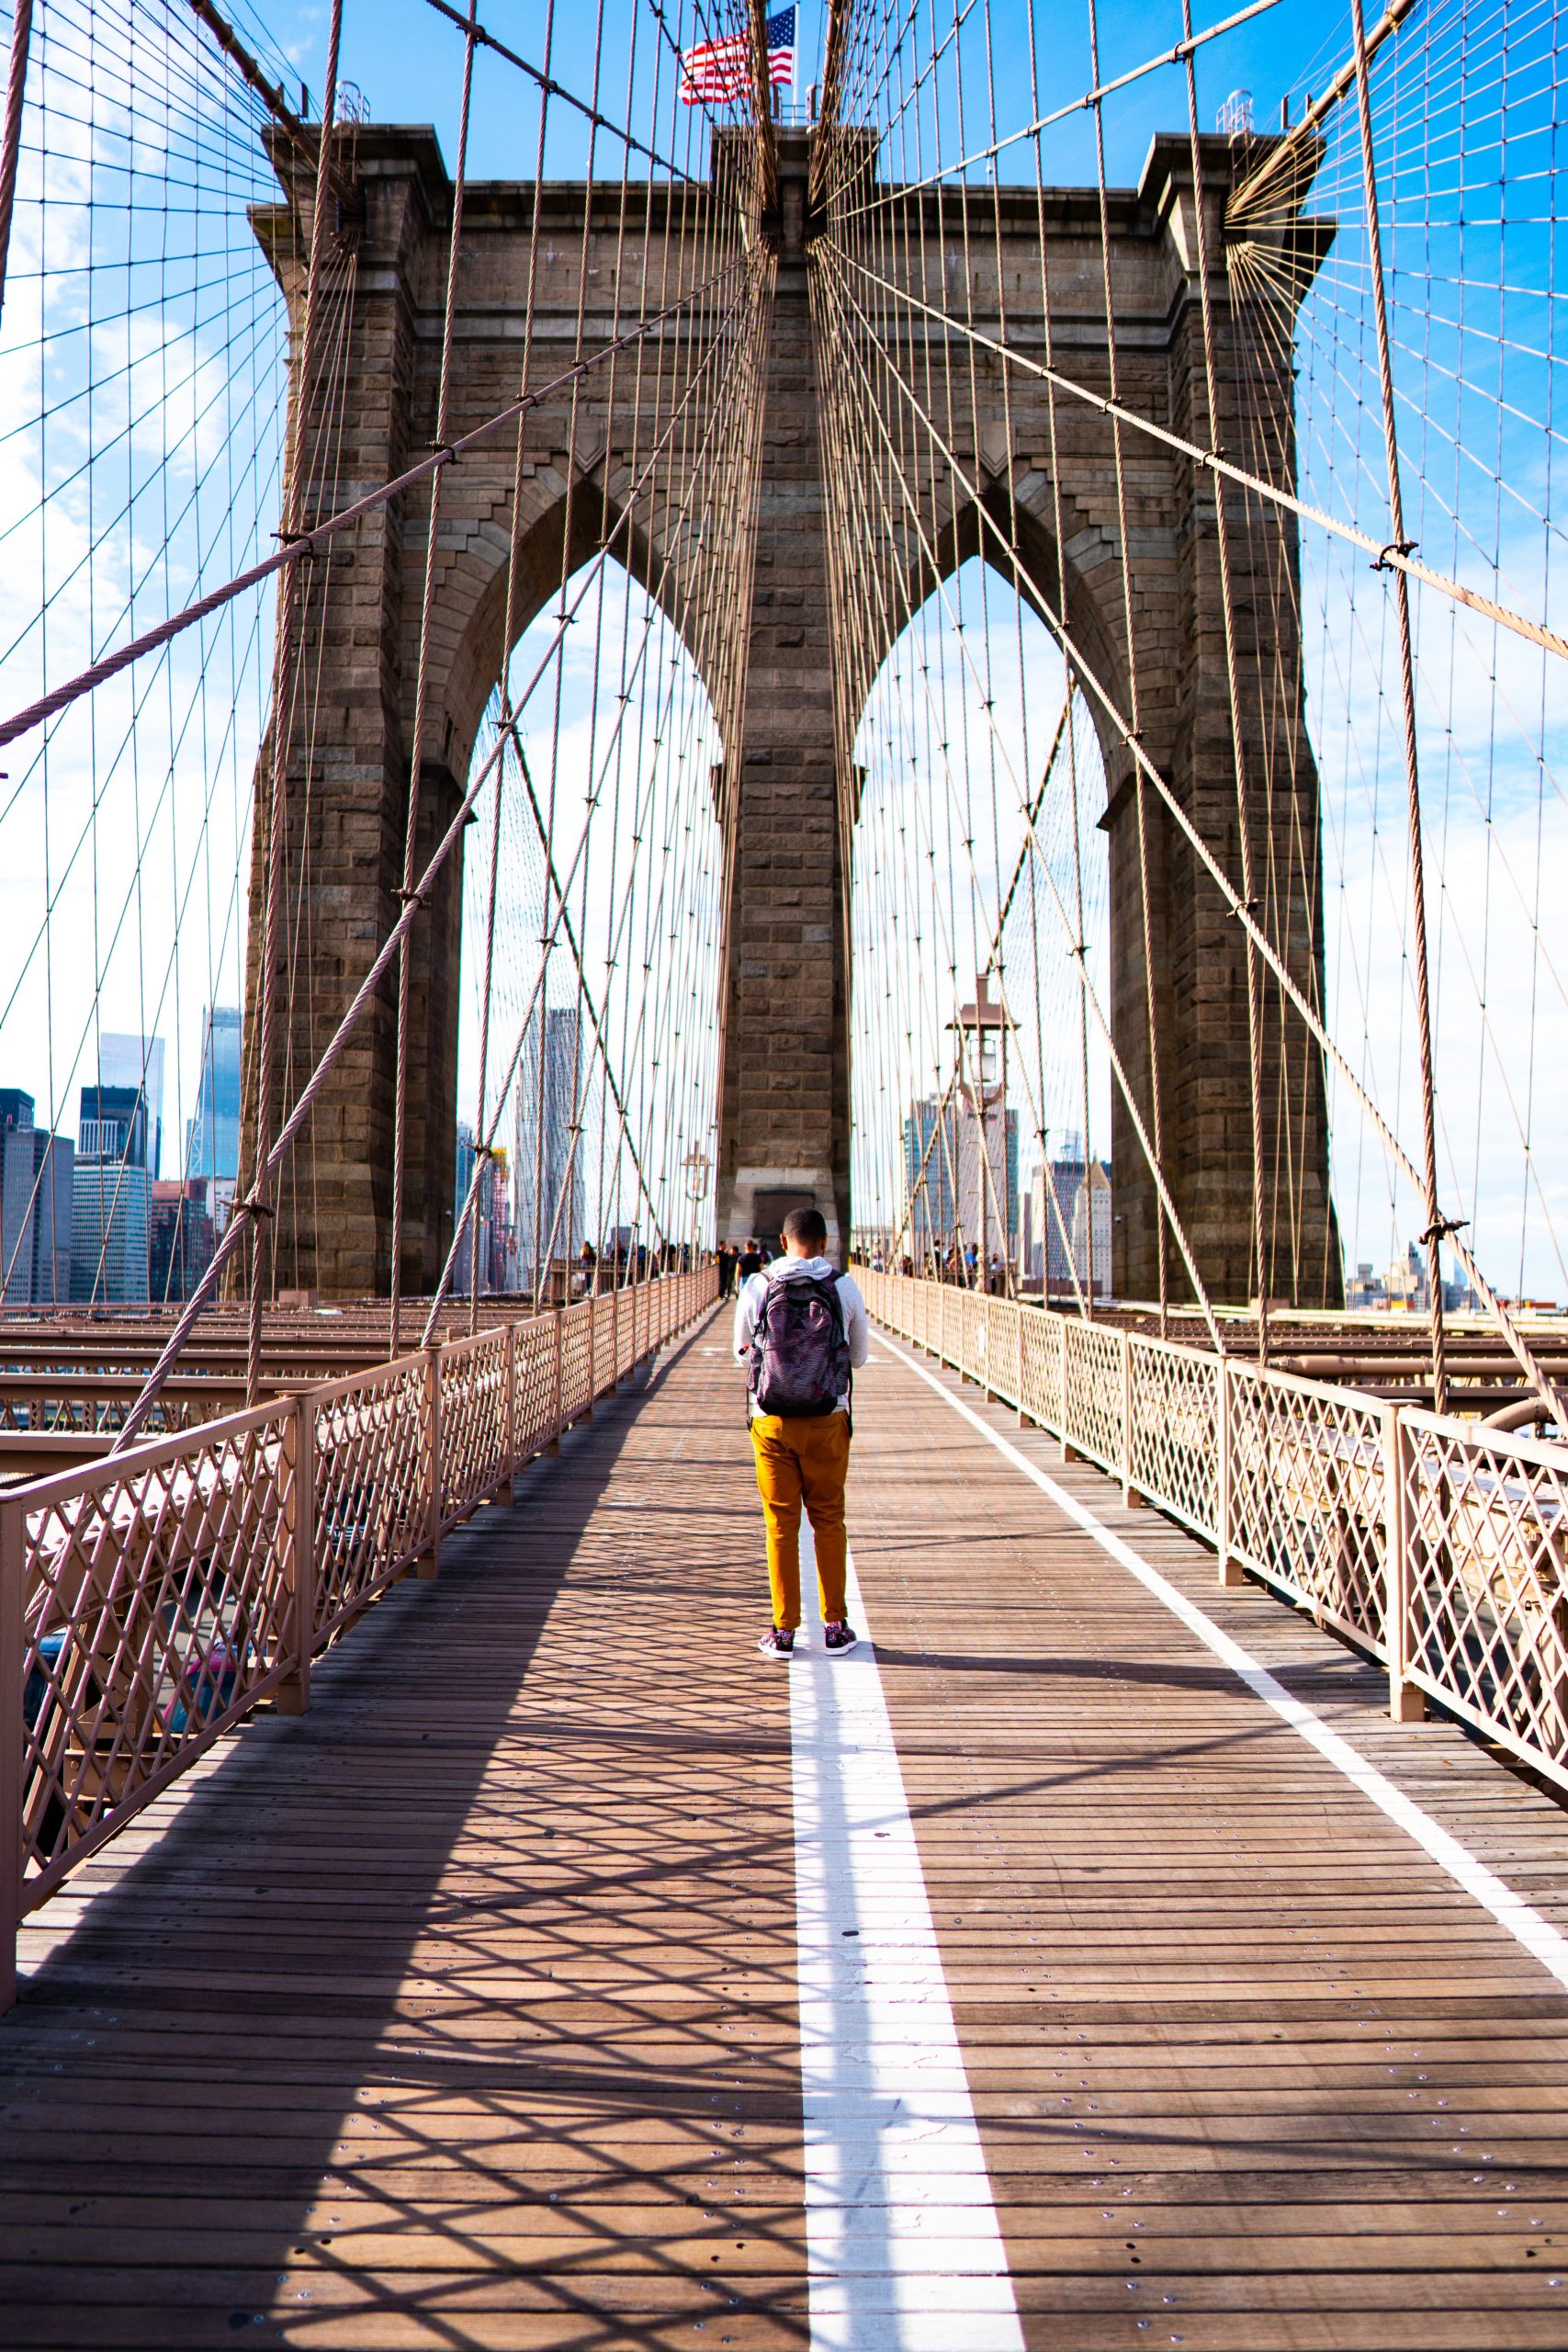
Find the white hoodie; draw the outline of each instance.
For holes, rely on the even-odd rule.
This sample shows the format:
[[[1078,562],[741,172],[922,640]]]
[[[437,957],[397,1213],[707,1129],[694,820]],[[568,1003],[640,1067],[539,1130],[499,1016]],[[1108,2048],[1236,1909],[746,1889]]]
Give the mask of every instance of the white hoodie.
[[[743,1361],[749,1358],[759,1311],[770,1282],[801,1278],[820,1279],[832,1277],[835,1268],[826,1257],[803,1258],[784,1255],[772,1261],[765,1270],[750,1277],[741,1288],[735,1316],[734,1344],[737,1356]],[[863,1299],[853,1279],[847,1274],[838,1277],[837,1285],[852,1366],[860,1367],[869,1355],[869,1325]],[[749,1398],[749,1416],[755,1419],[759,1413],[754,1398]],[[838,1410],[848,1410],[848,1395],[838,1399]]]

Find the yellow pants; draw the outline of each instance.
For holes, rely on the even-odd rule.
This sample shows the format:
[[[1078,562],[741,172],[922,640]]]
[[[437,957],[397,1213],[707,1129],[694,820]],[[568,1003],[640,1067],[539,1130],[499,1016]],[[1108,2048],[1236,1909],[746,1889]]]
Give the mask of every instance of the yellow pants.
[[[825,1623],[844,1620],[847,1558],[845,1488],[850,1450],[850,1424],[846,1413],[837,1412],[801,1419],[761,1415],[750,1422],[758,1481],[766,1523],[768,1565],[774,1624],[791,1630],[800,1623],[799,1528],[803,1502],[814,1533],[821,1611]]]

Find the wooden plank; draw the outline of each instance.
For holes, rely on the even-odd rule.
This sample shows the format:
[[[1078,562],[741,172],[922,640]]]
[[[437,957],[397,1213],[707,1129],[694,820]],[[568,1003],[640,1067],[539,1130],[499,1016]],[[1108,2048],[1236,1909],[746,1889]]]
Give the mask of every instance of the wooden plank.
[[[806,2334],[787,1681],[749,1649],[765,1611],[756,1507],[728,1360],[693,1345],[518,1484],[518,1502],[447,1538],[437,1584],[400,1587],[321,1668],[309,1716],[256,1721],[31,1923],[28,1996],[0,2031],[0,2291],[10,2346],[186,2347],[240,2339],[346,2346],[801,2346]],[[917,1380],[884,1363],[859,1382],[851,1531],[1027,2343],[1062,2352],[1177,2342],[1214,2352],[1397,2346],[1470,2352],[1568,2343],[1568,1998],[1489,1918]],[[998,1412],[995,1419],[1499,1873],[1568,1927],[1563,1813],[1450,1725],[1389,1726],[1377,1672],[1256,1588],[1216,1597],[1210,1555]]]
[[[1208,2346],[1514,2346],[1568,2339],[1568,1996],[1387,1819],[1265,1709],[1165,1611],[922,1383],[884,1363],[858,1381],[851,1526],[1028,2343],[1048,2347],[1176,2341]],[[1257,1589],[1217,1596],[1212,1555],[1150,1511],[1124,1511],[1117,1488],[966,1390],[964,1399],[1070,1489],[1559,1926],[1568,1920],[1568,1851],[1557,1803],[1506,1773],[1452,1727],[1388,1725],[1383,1677]],[[1096,2199],[1110,2279],[1089,2283]]]

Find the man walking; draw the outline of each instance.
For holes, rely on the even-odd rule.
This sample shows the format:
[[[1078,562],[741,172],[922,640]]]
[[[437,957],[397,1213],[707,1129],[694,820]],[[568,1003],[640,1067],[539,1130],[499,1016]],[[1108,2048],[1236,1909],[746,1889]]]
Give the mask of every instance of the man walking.
[[[781,1237],[784,1254],[743,1283],[737,1308],[733,1340],[738,1356],[749,1364],[749,1417],[759,1488],[763,1505],[773,1623],[757,1646],[764,1657],[787,1662],[794,1654],[800,1616],[799,1526],[803,1504],[814,1533],[825,1646],[831,1653],[848,1651],[858,1639],[846,1612],[847,1545],[844,1498],[851,1436],[849,1408],[852,1368],[867,1361],[869,1329],[863,1300],[852,1278],[838,1275],[825,1255],[826,1222],[816,1209],[799,1209],[784,1217]]]

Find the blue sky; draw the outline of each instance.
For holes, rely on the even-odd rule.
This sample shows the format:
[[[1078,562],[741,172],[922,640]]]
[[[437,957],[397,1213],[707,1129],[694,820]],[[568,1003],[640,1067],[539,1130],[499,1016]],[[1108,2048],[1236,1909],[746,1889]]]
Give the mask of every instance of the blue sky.
[[[434,122],[449,161],[455,149],[463,43],[459,32],[421,0],[344,0],[344,72],[362,88],[375,120]],[[1200,119],[1209,128],[1220,101],[1236,86],[1253,90],[1259,122],[1276,118],[1280,96],[1323,81],[1325,59],[1343,54],[1348,14],[1331,0],[1281,0],[1281,5],[1200,51]],[[480,56],[473,116],[472,168],[479,176],[511,177],[531,174],[536,115],[529,83],[495,58]],[[1169,68],[1106,103],[1107,169],[1115,179],[1134,179],[1155,131],[1186,128],[1184,77]],[[1090,85],[1087,12],[1080,0],[1042,0],[1035,13],[1043,106],[1070,102]],[[1179,5],[1111,0],[1100,10],[1101,73],[1109,79],[1168,48],[1182,36]],[[1009,130],[1026,119],[1030,78],[1024,0],[1007,0],[990,12],[998,117]],[[261,13],[275,43],[320,99],[328,10],[275,0]],[[576,0],[555,8],[553,71],[562,84],[587,98],[593,85],[596,10]],[[541,0],[483,0],[479,22],[536,64],[544,62],[547,10]],[[602,112],[623,119],[628,0],[612,0],[605,6]],[[1062,181],[1092,178],[1095,160],[1088,117],[1054,130],[1046,144],[1046,170]],[[821,0],[800,0],[798,96],[817,75],[827,12]],[[585,129],[561,112],[548,158],[548,169],[562,176],[581,171]],[[597,168],[618,176],[620,159],[614,141],[602,141]],[[1235,11],[1224,5],[1194,13],[1197,30]],[[642,67],[652,56],[647,29],[638,33]],[[1025,145],[1011,170],[1033,173]],[[983,119],[983,92],[971,104],[970,123]]]
[[[245,202],[267,195],[265,164],[242,124],[198,171],[212,214],[204,304],[134,305],[94,240],[114,239],[122,182],[99,179],[125,130],[124,92],[102,59],[90,119],[50,119],[47,254],[35,156],[25,156],[0,367],[0,618],[7,616],[6,708],[117,639],[161,501],[210,482],[234,526],[193,552],[177,544],[139,587],[138,617],[186,600],[197,562],[231,569],[276,521],[276,295],[247,227]],[[1552,518],[1555,155],[1562,139],[1553,0],[1512,0],[1506,17],[1475,17],[1464,0],[1429,0],[1378,70],[1380,136],[1408,514],[1428,561],[1548,618],[1564,574]],[[39,793],[35,743],[10,760],[16,815],[0,842],[0,922],[14,947],[0,975],[0,1080],[30,1084],[67,1125],[92,1055],[94,978],[101,975],[105,1026],[155,1029],[171,1039],[168,1130],[191,1105],[203,1003],[237,995],[249,769],[265,695],[266,610],[250,604],[222,642],[240,718],[226,730],[195,689],[196,645],[154,680],[132,733],[129,682],[55,731]],[[1568,989],[1553,961],[1568,795],[1560,667],[1425,593],[1416,598],[1423,777],[1432,865],[1445,1203],[1473,1216],[1486,1262],[1504,1287],[1568,1295],[1568,1106],[1554,1081]],[[1332,1026],[1409,1145],[1419,1132],[1411,1050],[1400,727],[1388,697],[1387,595],[1360,554],[1309,528],[1302,538],[1309,710],[1325,789],[1328,977]],[[1341,221],[1333,254],[1302,315],[1297,351],[1303,490],[1381,538],[1385,513],[1353,116],[1343,110],[1313,200]],[[433,121],[452,164],[464,43],[423,0],[346,1],[343,66],[378,120]],[[1201,121],[1235,87],[1249,89],[1260,130],[1326,80],[1348,40],[1338,5],[1280,5],[1199,51]],[[606,0],[597,58],[593,6],[558,6],[550,66],[570,86],[649,133],[656,19],[646,0]],[[971,6],[964,23],[964,148],[986,143],[991,81],[1002,133],[1026,123],[1032,106],[1024,0],[1004,6]],[[1336,1103],[1336,1186],[1351,1258],[1382,1262],[1416,1224],[1348,1100]],[[532,84],[480,51],[470,166],[477,175],[530,176],[538,115]],[[1185,130],[1185,75],[1167,66],[1106,103],[1109,175],[1133,180],[1156,131]],[[1037,7],[1041,107],[1071,106],[1090,78],[1084,0]],[[241,27],[279,69],[321,96],[324,6],[270,6],[265,33],[243,2]],[[1110,80],[1179,38],[1180,6],[1102,6],[1100,72]],[[1080,109],[1047,136],[1043,167],[1054,181],[1093,179],[1090,118]],[[695,173],[706,169],[702,117],[671,107],[668,53],[655,140]],[[542,64],[547,7],[485,0],[480,21]],[[141,224],[163,172],[156,87],[141,87]],[[582,119],[556,107],[547,169],[576,177],[588,159]],[[148,509],[130,536],[111,524],[128,450]],[[62,407],[61,375],[96,351],[97,399]],[[816,73],[824,9],[802,0],[801,92]],[[52,942],[30,952],[45,870],[60,898]],[[73,344],[60,322],[96,281],[96,324]],[[570,723],[585,725],[593,681],[567,680]],[[619,176],[619,143],[599,136],[595,173]],[[942,83],[944,147],[956,130],[953,75]],[[1027,141],[1004,158],[1004,172],[1033,175]],[[662,0],[669,21],[692,27],[694,0]],[[47,662],[37,626],[42,582],[51,615]],[[628,109],[627,40],[636,24],[638,64]],[[234,506],[220,476],[252,465]],[[122,410],[141,416],[133,433],[107,438]],[[47,286],[53,358],[39,333]],[[53,404],[46,449],[33,421]]]

